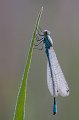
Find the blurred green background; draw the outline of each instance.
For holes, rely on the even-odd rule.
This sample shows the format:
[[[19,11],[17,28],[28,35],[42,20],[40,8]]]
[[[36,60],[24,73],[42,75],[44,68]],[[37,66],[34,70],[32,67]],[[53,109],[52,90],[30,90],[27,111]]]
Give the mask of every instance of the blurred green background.
[[[44,8],[44,9],[41,21],[41,25],[40,26],[43,30],[47,29],[51,31],[51,37],[53,38],[54,44],[54,48],[56,52],[58,59],[66,78],[70,88],[70,96],[65,98],[60,97],[57,97],[58,108],[58,112],[56,116],[52,116],[52,109],[53,99],[50,94],[47,87],[46,69],[47,65],[47,59],[45,54],[43,50],[42,52],[35,50],[34,51],[31,67],[28,79],[27,97],[26,114],[26,119],[33,120],[70,120],[79,119],[79,64],[79,1],[77,0],[1,0],[0,3],[0,120],[12,120],[13,115],[17,96],[19,87],[21,81],[24,68],[26,59],[30,45],[30,43],[37,15],[43,4]]]

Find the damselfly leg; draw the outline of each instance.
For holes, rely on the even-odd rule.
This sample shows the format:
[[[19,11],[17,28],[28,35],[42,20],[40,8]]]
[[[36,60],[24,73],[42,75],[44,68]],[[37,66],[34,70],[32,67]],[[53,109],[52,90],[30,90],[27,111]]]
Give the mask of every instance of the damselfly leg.
[[[43,50],[43,46],[40,48],[34,47],[34,49],[41,50],[42,51]]]
[[[38,44],[34,44],[34,46],[39,46],[43,41],[42,39]]]
[[[35,42],[34,47],[34,49],[41,50],[43,50],[43,46],[44,35],[40,27],[39,29],[36,36],[36,40],[37,44]],[[42,47],[40,48],[37,47],[42,43]],[[43,37],[41,37],[42,35]],[[39,32],[39,30],[40,30],[40,31]]]

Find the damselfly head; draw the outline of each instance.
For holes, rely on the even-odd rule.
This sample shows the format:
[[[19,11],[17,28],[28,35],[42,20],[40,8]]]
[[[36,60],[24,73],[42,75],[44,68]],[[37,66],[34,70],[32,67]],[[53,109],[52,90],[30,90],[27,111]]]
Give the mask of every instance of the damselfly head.
[[[44,30],[43,34],[44,32],[44,36],[49,35],[50,35],[50,31],[46,30]]]

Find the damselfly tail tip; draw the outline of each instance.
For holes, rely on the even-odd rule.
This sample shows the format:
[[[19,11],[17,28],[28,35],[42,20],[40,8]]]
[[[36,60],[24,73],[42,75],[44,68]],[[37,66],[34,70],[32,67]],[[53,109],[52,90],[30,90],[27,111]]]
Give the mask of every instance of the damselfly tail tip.
[[[54,96],[54,100],[53,109],[53,114],[54,116],[57,112],[57,108],[56,99]]]
[[[53,115],[57,114],[55,113],[57,112],[53,112]]]

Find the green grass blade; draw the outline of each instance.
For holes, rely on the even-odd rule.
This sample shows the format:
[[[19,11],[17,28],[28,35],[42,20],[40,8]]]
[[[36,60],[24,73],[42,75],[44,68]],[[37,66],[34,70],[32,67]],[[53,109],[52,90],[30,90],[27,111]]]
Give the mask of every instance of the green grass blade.
[[[17,98],[16,107],[15,108],[13,120],[24,120],[25,118],[25,106],[26,96],[27,84],[27,80],[30,66],[33,52],[33,48],[36,36],[36,32],[37,33],[40,21],[43,9],[43,7],[42,7],[38,15],[38,16],[35,27],[34,32],[32,38],[31,44],[29,52],[26,63],[23,75],[22,82],[20,86],[19,91]]]

